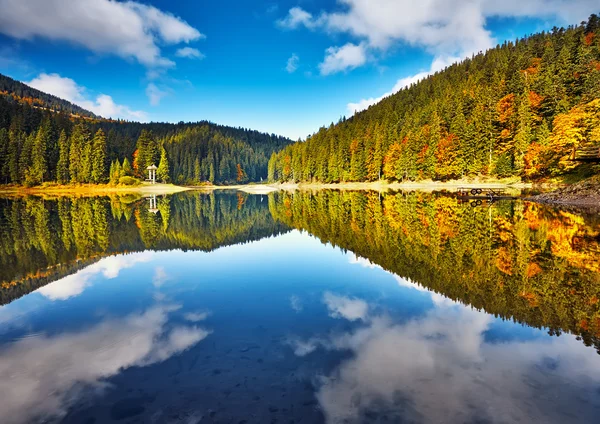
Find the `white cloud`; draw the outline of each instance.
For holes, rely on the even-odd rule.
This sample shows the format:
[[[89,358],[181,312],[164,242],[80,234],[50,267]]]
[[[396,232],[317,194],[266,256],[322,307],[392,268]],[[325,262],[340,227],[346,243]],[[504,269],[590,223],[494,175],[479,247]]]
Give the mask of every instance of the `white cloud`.
[[[323,301],[326,305],[329,311],[330,316],[334,318],[343,318],[350,321],[365,320],[368,314],[368,304],[363,300],[355,298],[351,298],[343,296],[339,296],[329,292],[326,292],[323,297]]]
[[[69,78],[64,78],[57,74],[50,74],[42,73],[32,80],[24,83],[30,86],[46,93],[54,95],[84,108],[92,112],[97,115],[107,118],[119,118],[143,121],[147,120],[147,116],[145,112],[132,110],[127,106],[116,104],[111,96],[104,94],[98,95],[95,100],[90,100],[86,94],[86,88],[78,85],[75,81]]]
[[[158,106],[163,98],[169,94],[165,91],[159,89],[157,85],[153,83],[147,84],[146,94],[148,98],[151,105],[154,106]]]
[[[193,59],[201,59],[205,58],[205,55],[203,54],[197,49],[189,47],[185,47],[178,49],[176,52],[176,56],[179,57]]]
[[[304,26],[308,28],[312,28],[316,26],[317,22],[313,18],[312,14],[309,13],[299,7],[294,7],[289,10],[288,15],[284,18],[277,21],[277,25],[282,28],[287,29],[295,29],[301,26]]]
[[[529,0],[525,1],[519,0],[505,0],[501,1],[491,0],[482,0],[484,15],[489,16],[514,17],[539,17],[543,18],[552,17],[557,17],[566,24],[577,24],[583,20],[588,18],[591,13],[598,13],[598,4],[597,0]]]
[[[331,47],[326,50],[326,55],[324,61],[319,66],[321,75],[328,75],[344,71],[350,70],[363,65],[367,60],[366,49],[364,44],[357,45],[350,43],[348,43],[341,47]]]
[[[0,407],[3,417],[3,423],[10,424],[24,422],[33,422],[36,418],[43,417],[49,421],[63,416],[82,391],[88,388],[98,389],[104,387],[106,379],[129,367],[150,365],[162,361],[191,347],[209,335],[210,331],[195,327],[178,326],[168,331],[168,314],[177,308],[164,305],[152,308],[142,313],[132,314],[126,317],[106,320],[92,327],[76,332],[48,335],[41,334],[21,339],[5,347],[0,354],[0,391],[3,395],[0,399]]]
[[[291,54],[293,55],[287,60],[286,68],[285,68],[288,73],[293,73],[298,69],[299,63],[299,56],[295,54]]]
[[[407,0],[344,0],[348,7],[346,11],[327,14],[326,24],[327,30],[346,33],[366,40],[371,48],[386,49],[396,41],[402,41],[414,45],[424,47],[432,51],[470,51],[488,48],[492,43],[491,35],[484,27],[485,21],[481,11],[481,6],[477,0],[460,0],[451,2],[444,0],[433,0],[416,2]]]
[[[492,46],[491,34],[484,28],[485,20],[479,0],[461,0],[450,2],[443,0],[433,0],[417,2],[409,0],[340,0],[345,10],[328,13],[322,13],[318,18],[298,7],[291,9],[286,17],[278,22],[282,27],[293,29],[302,26],[313,29],[319,28],[332,33],[345,33],[362,40],[372,49],[385,50],[398,41],[424,47],[433,52],[440,51],[474,51]]]
[[[277,22],[280,27],[287,29],[296,29],[302,26],[312,30],[318,29],[331,34],[344,34],[359,41],[362,51],[354,50],[354,61],[348,61],[349,66],[343,66],[346,61],[335,56],[339,48],[331,47],[328,51],[325,60],[321,65],[323,75],[364,65],[372,58],[379,57],[392,47],[404,43],[423,49],[434,57],[430,70],[400,79],[394,88],[382,96],[365,99],[348,105],[350,113],[362,110],[406,86],[423,78],[440,69],[440,63],[447,65],[456,60],[491,47],[497,42],[486,28],[487,20],[491,17],[514,17],[551,18],[566,24],[576,24],[598,10],[598,0],[508,0],[504,1],[488,0],[427,0],[423,1],[405,0],[338,0],[339,9],[321,13],[317,16],[299,7],[290,8],[287,16]]]
[[[385,49],[399,41],[426,48],[434,54],[472,53],[492,46],[494,41],[489,32],[485,27],[487,19],[492,16],[509,17],[520,17],[557,18],[566,23],[576,23],[588,17],[590,13],[597,12],[598,4],[596,0],[529,0],[525,2],[517,0],[509,0],[500,2],[493,0],[431,0],[416,2],[412,0],[338,0],[342,10],[322,13],[317,19],[310,13],[299,7],[291,8],[286,17],[278,21],[279,25],[286,28],[293,29],[303,26],[310,28],[319,28],[331,32],[345,33],[368,42],[370,48]]]
[[[200,32],[178,17],[154,7],[131,1],[123,2],[107,0],[80,0],[76,1],[58,0],[0,0],[0,32],[13,38],[32,40],[38,37],[67,42],[84,47],[96,53],[105,54],[113,54],[127,59],[131,58],[148,67],[173,67],[173,62],[163,57],[159,46],[163,44],[172,44],[187,43],[204,37]]]

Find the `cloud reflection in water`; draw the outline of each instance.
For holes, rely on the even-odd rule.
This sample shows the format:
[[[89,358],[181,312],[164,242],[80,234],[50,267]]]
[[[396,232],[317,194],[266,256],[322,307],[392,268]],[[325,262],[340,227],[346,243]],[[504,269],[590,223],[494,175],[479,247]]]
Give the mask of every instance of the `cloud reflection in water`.
[[[373,310],[359,299],[324,293],[324,302],[329,306],[333,297],[336,305],[365,304],[358,328],[348,332],[314,336],[307,340],[296,339],[289,342],[297,356],[308,356],[320,347],[328,350],[350,352],[352,359],[346,359],[329,375],[321,376],[317,397],[328,423],[355,423],[376,420],[384,415],[392,421],[425,422],[543,422],[588,421],[590,406],[579,409],[573,406],[583,402],[600,405],[596,392],[600,381],[600,370],[595,352],[583,346],[572,336],[491,342],[486,339],[486,332],[492,331],[493,317],[451,301],[432,293],[433,308],[422,317],[398,324],[390,315],[366,313]],[[335,313],[335,317],[356,321],[358,314]],[[401,285],[421,290],[403,279]]]
[[[208,336],[210,331],[194,326],[168,326],[169,315],[180,307],[173,305],[158,305],[140,313],[134,313],[122,318],[107,319],[91,328],[74,333],[65,333],[51,336],[43,335],[21,339],[3,348],[0,354],[0,408],[3,412],[3,423],[29,422],[37,417],[63,416],[69,405],[76,400],[84,388],[101,388],[107,384],[103,381],[129,367],[149,365],[163,361],[193,346]]]
[[[80,295],[91,283],[92,278],[100,274],[106,279],[115,279],[123,269],[131,268],[139,263],[148,263],[152,258],[154,252],[144,252],[131,255],[120,255],[104,258],[97,262],[73,274],[39,288],[36,292],[53,301],[60,300],[65,300]]]

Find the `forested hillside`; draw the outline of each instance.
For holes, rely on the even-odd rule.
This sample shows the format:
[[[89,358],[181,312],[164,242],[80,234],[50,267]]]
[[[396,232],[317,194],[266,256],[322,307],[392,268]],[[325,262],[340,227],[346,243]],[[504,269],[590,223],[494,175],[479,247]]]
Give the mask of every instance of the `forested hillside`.
[[[69,114],[86,117],[95,118],[96,116],[91,112],[60,98],[43,92],[33,88],[21,82],[0,74],[0,96],[7,96],[18,102],[28,104],[37,107],[55,111],[61,111]]]
[[[588,22],[566,29],[558,28],[513,42],[507,42],[485,53],[469,58],[399,92],[351,118],[322,129],[306,141],[295,144],[272,156],[269,165],[269,180],[274,181],[313,181],[333,183],[349,181],[375,181],[383,178],[396,181],[425,179],[446,180],[468,176],[517,177],[532,179],[575,173],[583,176],[598,173],[598,166],[572,161],[581,147],[600,146],[600,19],[593,14]]]
[[[152,164],[158,165],[157,177],[164,182],[172,181],[181,184],[195,184],[206,181],[217,184],[266,180],[268,159],[272,154],[292,142],[287,138],[246,129],[221,126],[207,121],[174,124],[164,123],[151,123],[147,124],[103,119],[71,104],[0,75],[0,91],[5,90],[0,97],[0,184],[18,184],[33,186],[46,182],[71,183],[117,183],[128,177],[145,178],[145,168]]]

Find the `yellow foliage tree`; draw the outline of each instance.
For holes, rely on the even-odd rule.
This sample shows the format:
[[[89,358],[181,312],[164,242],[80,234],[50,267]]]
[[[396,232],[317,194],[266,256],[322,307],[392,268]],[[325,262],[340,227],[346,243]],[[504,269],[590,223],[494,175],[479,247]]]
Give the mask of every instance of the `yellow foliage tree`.
[[[600,99],[596,99],[585,105],[572,108],[569,112],[557,116],[554,120],[553,130],[549,138],[548,150],[552,153],[553,162],[558,162],[558,167],[563,171],[569,170],[575,168],[579,163],[573,162],[577,149],[584,143],[600,143]]]

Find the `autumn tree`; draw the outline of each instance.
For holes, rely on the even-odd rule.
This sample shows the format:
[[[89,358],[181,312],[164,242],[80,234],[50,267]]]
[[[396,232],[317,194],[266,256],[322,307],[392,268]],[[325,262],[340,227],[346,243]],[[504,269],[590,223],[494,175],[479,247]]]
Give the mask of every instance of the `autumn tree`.
[[[247,181],[247,176],[245,172],[242,168],[240,164],[238,163],[236,166],[236,181],[239,183],[243,183]]]

